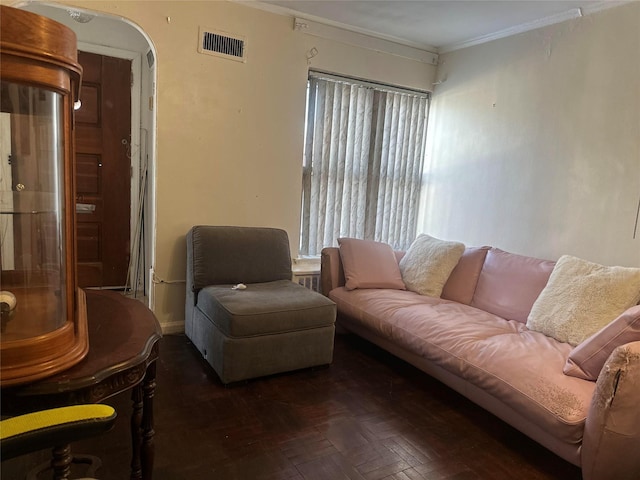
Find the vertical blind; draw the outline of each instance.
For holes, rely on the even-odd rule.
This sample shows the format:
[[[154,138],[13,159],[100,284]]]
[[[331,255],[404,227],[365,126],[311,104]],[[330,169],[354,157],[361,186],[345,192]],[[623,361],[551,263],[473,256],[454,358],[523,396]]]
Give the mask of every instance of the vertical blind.
[[[429,100],[427,93],[402,92],[345,80],[337,80],[313,75],[309,76],[309,91],[303,176],[303,199],[300,253],[304,255],[318,255],[323,247],[337,245],[338,237],[351,237],[386,242],[398,249],[406,249],[415,237],[417,212],[425,152],[426,128]]]

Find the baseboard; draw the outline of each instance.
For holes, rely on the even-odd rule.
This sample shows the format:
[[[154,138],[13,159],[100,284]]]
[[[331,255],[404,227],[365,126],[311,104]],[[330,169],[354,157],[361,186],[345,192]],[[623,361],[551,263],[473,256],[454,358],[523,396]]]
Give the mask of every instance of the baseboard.
[[[172,322],[161,323],[162,333],[166,335],[179,334],[183,334],[185,331],[185,325],[184,321],[174,321]]]

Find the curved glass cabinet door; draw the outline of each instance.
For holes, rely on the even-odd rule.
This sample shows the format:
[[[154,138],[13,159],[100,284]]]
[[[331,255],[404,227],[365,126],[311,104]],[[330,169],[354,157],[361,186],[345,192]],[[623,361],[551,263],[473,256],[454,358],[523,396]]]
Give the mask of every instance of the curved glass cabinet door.
[[[0,252],[1,275],[0,280],[0,310],[3,342],[23,339],[52,332],[63,326],[67,316],[65,300],[66,294],[64,215],[64,155],[61,130],[63,101],[61,94],[36,87],[1,81],[2,106],[0,116],[0,237],[2,241]]]

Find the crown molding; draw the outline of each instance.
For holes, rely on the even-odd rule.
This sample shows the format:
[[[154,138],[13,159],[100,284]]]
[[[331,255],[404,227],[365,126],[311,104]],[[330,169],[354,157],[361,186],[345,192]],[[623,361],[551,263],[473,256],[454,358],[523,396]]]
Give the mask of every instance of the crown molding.
[[[615,7],[638,1],[639,0],[603,0],[598,2],[586,5],[581,9],[584,15],[587,15],[595,13]]]
[[[489,34],[473,38],[465,41],[443,46],[438,52],[445,53],[486,43],[491,41],[508,37],[529,31],[581,17],[583,15],[581,9],[576,8],[563,13],[550,16],[539,19]]]
[[[601,1],[581,8],[577,8],[558,14],[553,15],[522,24],[489,34],[477,37],[461,42],[446,45],[438,49],[438,53],[442,54],[485,43],[495,40],[511,36],[578,18],[632,2],[637,0],[615,0],[611,1]]]
[[[232,2],[283,16],[291,17],[293,21],[293,29],[299,32],[332,40],[359,47],[403,57],[437,66],[438,58],[437,48],[418,44],[402,39],[346,24],[307,14],[284,7],[252,0],[231,0]]]
[[[549,16],[502,30],[463,41],[445,45],[439,48],[424,45],[350,25],[303,13],[284,7],[254,0],[229,0],[235,3],[258,9],[283,16],[288,16],[294,18],[294,29],[308,34],[330,39],[357,46],[400,56],[435,65],[438,61],[438,55],[500,39],[574,19],[633,2],[639,0],[605,0],[588,4],[584,7],[572,9],[562,13]]]
[[[377,37],[320,22],[313,21],[306,18],[299,17],[295,17],[293,26],[293,30],[306,34],[328,39],[355,46],[394,55],[432,65],[437,65],[438,61],[438,54],[430,51],[401,44]]]

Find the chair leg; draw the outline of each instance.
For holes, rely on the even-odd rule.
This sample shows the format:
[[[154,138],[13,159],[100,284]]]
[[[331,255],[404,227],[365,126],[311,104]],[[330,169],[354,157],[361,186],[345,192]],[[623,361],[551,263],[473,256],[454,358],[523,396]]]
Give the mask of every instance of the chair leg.
[[[50,460],[39,465],[28,472],[26,476],[26,480],[38,480],[42,478],[53,478],[57,479],[62,478],[66,479],[76,471],[71,471],[65,476],[62,465],[54,466],[56,460]],[[100,458],[95,456],[82,454],[71,455],[71,463],[67,466],[70,471],[73,465],[82,465],[85,470],[83,477],[88,479],[96,477],[96,471],[102,466],[102,462]],[[43,472],[52,472],[52,476],[48,477],[43,476]],[[56,472],[57,467],[60,471]],[[54,458],[55,459],[55,454],[53,454]],[[61,462],[64,463],[65,459]]]
[[[52,452],[53,458],[51,462],[51,465],[53,469],[54,476],[54,480],[67,480],[71,472],[71,464],[73,460],[71,453],[71,448],[69,444],[65,445],[55,446]]]

